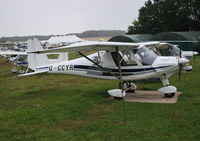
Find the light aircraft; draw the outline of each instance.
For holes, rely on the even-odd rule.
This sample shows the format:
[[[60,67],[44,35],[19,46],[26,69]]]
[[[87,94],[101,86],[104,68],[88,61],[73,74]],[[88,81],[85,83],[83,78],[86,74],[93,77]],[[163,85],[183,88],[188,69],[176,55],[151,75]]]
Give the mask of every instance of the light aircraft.
[[[13,67],[11,71],[14,73],[18,72],[21,73],[25,73],[28,66],[27,57],[27,52],[17,51],[0,51],[0,55],[3,57],[8,59],[7,63],[8,62],[9,62],[13,64]],[[48,53],[45,55],[57,54],[58,54],[58,55],[57,59],[50,59],[48,58],[49,61],[54,63],[58,63],[65,60],[68,60],[68,53]],[[19,69],[18,71],[17,67],[21,67],[20,71]]]
[[[19,73],[23,73],[25,72],[28,65],[27,58],[27,54],[26,50],[22,51],[19,51],[19,49],[16,45],[15,47],[15,50],[5,50],[6,48],[4,50],[0,50],[0,56],[7,58],[9,60],[6,62],[9,62],[13,64],[12,72],[14,73],[19,72]],[[69,35],[67,36],[60,36],[52,37],[48,40],[44,42],[42,42],[40,43],[45,45],[44,46],[52,48],[58,47],[62,45],[68,45],[77,42],[83,41],[83,40],[74,35]],[[52,54],[56,54],[58,55],[57,59],[49,59],[49,61],[56,63],[57,63],[64,60],[68,60],[68,54],[66,53],[50,53]],[[17,70],[18,65],[19,66],[21,67],[21,70]],[[24,46],[23,44],[23,48],[26,48],[25,44]],[[46,55],[51,55],[49,54],[48,54]]]
[[[190,60],[193,58],[195,63],[195,56],[198,55],[198,52],[192,51],[184,51],[179,48],[178,49],[178,45],[174,45],[169,43],[160,43],[160,46],[156,46],[149,48],[153,51],[160,56],[176,56],[181,58],[182,57],[187,59]],[[183,70],[188,71],[192,71],[193,67],[188,63],[184,65]]]
[[[153,78],[160,78],[164,86],[158,90],[167,97],[173,97],[177,90],[176,86],[171,86],[168,80],[168,78],[178,71],[181,64],[185,64],[189,62],[187,59],[174,56],[159,56],[146,47],[158,45],[159,46],[159,42],[133,43],[106,42],[84,41],[71,44],[60,48],[48,49],[44,50],[37,39],[29,39],[28,42],[28,51],[27,49],[28,57],[27,59],[28,63],[28,68],[34,71],[18,76],[26,76],[43,73],[67,74],[76,75],[95,78],[115,80],[119,80],[120,89],[109,90],[108,93],[112,96],[116,98],[123,98],[126,94],[126,90],[129,89],[135,90],[137,86],[129,81],[133,80],[137,80]],[[75,52],[79,53],[82,57],[77,59],[55,63],[50,62],[47,57],[42,53],[54,53],[56,52]],[[89,51],[96,51],[98,52],[87,56],[83,53]]]
[[[53,48],[63,46],[70,45],[70,44],[83,41],[83,39],[81,39],[75,35],[69,35],[65,36],[52,36],[51,38],[44,42],[44,45],[49,48]]]
[[[26,52],[18,51],[7,50],[5,51],[0,51],[0,56],[5,57],[3,58],[7,58],[7,61],[4,63],[8,62],[14,65],[13,66],[13,67],[11,71],[14,73],[18,72],[18,70],[15,68],[19,66],[23,68],[20,70],[19,71],[19,73],[24,73],[24,67],[25,69],[28,65],[27,61],[26,60],[27,53]]]

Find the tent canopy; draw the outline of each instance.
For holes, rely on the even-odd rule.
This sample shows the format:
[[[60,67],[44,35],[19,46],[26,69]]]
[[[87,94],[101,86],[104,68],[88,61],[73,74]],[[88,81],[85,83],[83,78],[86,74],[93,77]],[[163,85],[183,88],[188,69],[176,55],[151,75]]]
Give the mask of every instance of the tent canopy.
[[[136,34],[134,35],[123,35],[115,36],[109,39],[108,41],[117,42],[132,42],[136,43],[141,42],[149,41],[150,38],[154,36],[150,34]]]

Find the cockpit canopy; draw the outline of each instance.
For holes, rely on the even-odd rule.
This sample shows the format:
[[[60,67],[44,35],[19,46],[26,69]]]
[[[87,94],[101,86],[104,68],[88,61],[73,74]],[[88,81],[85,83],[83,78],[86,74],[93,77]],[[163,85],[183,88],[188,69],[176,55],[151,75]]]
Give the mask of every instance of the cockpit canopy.
[[[179,49],[177,45],[175,45],[170,48],[157,49],[157,50],[158,51],[154,50],[158,55],[165,56],[180,56],[181,52],[180,47]]]
[[[132,50],[124,50],[119,52],[120,56],[121,64],[123,66],[136,66],[140,64],[137,64],[137,62],[138,61],[143,65],[152,65],[155,60],[156,60],[157,56],[155,53],[148,48],[144,46],[140,46],[139,48],[135,50],[136,49]],[[118,53],[114,52],[111,53],[111,54],[113,58],[116,65],[118,65]],[[137,59],[137,61],[135,60]]]

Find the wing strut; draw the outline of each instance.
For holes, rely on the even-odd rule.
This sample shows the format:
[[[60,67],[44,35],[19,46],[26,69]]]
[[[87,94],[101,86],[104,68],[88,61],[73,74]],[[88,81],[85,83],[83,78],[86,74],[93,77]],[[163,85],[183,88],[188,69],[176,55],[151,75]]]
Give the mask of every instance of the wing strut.
[[[117,56],[118,67],[119,73],[119,87],[122,91],[122,98],[123,96],[123,83],[121,69],[121,63],[119,51],[118,47],[116,47],[116,51],[118,55]],[[125,104],[124,99],[123,97],[122,104],[124,116],[124,120],[126,124],[127,121],[127,117],[126,115]]]
[[[121,63],[119,51],[118,47],[116,47],[116,51],[118,55],[117,58],[117,63],[119,71],[119,76],[116,75],[110,72],[94,61],[88,57],[83,54],[84,53],[78,52],[78,53],[85,58],[93,63],[104,71],[109,73],[114,76],[119,80],[119,88],[123,91],[123,83],[121,69]],[[127,122],[127,118],[125,108],[125,103],[123,98],[122,103],[123,107],[124,119],[125,123]],[[122,93],[122,98],[123,96],[123,92]]]
[[[84,53],[78,52],[79,54],[85,58],[93,63],[99,67],[104,71],[112,75],[118,79],[119,81],[120,77],[112,73],[104,68],[100,65],[98,64],[94,61],[83,54]]]

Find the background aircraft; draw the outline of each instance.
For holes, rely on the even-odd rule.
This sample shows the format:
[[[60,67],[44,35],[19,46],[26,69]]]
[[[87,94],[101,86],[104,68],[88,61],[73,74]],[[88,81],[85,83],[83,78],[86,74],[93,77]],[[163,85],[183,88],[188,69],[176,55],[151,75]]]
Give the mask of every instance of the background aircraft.
[[[9,60],[4,63],[8,62],[12,64],[13,64],[13,68],[12,68],[11,72],[16,73],[16,72],[21,73],[25,73],[26,69],[27,70],[28,65],[27,58],[27,54],[28,56],[27,52],[17,51],[0,51],[0,55],[3,57],[8,59]],[[54,54],[59,55],[56,58],[52,59],[48,58],[49,61],[52,62],[57,63],[61,61],[68,60],[68,53],[47,53],[46,56]],[[21,67],[21,69],[18,68]]]
[[[198,55],[198,52],[192,51],[182,51],[179,47],[178,49],[178,45],[175,45],[167,43],[160,43],[160,45],[158,46],[151,47],[150,49],[156,53],[157,55],[162,56],[174,56],[182,58],[187,58],[185,59],[191,60],[193,57],[194,63],[195,61],[195,56]],[[188,63],[184,65],[183,70],[188,71],[192,71],[192,69],[193,67]]]

